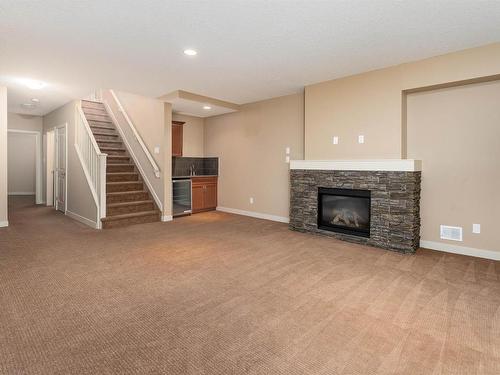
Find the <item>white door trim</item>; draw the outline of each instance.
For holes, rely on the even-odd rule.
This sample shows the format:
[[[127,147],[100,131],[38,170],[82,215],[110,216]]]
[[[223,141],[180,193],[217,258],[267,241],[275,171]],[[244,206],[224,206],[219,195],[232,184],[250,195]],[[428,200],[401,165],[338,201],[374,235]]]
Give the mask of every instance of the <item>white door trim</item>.
[[[16,133],[30,135],[35,136],[35,158],[36,156],[35,163],[35,168],[36,190],[35,194],[36,198],[36,204],[40,204],[45,203],[42,194],[42,175],[41,177],[42,170],[41,139],[41,135],[42,135],[41,131],[36,131],[13,129],[8,129],[8,133]]]
[[[64,207],[64,211],[65,215],[67,212],[67,208],[68,204],[67,200],[68,192],[68,151],[69,153],[68,146],[68,124],[66,121],[64,124],[56,126],[52,129],[56,129],[55,136],[56,140],[58,136],[57,131],[58,129],[65,128],[65,188]],[[56,147],[55,157],[56,161],[58,157],[57,142],[54,142],[54,146]],[[55,184],[54,188],[56,188],[58,179],[57,181],[58,176],[56,175],[54,179],[55,180]]]
[[[55,205],[54,192],[55,192],[54,185],[54,180],[55,152],[55,130],[50,128],[44,135],[44,159],[45,163],[44,167],[45,177],[45,185],[46,205],[51,207]]]

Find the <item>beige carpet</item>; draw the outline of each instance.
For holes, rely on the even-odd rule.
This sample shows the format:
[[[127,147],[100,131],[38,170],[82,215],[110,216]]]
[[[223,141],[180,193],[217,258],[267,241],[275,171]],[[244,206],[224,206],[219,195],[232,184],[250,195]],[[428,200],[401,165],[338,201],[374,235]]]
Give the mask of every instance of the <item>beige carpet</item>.
[[[500,262],[421,250],[413,257],[311,235],[292,232],[283,224],[216,212],[200,214],[166,223],[154,223],[97,232],[49,209],[33,206],[29,198],[11,200],[10,228],[0,228],[0,374],[9,374],[414,374],[500,374]]]

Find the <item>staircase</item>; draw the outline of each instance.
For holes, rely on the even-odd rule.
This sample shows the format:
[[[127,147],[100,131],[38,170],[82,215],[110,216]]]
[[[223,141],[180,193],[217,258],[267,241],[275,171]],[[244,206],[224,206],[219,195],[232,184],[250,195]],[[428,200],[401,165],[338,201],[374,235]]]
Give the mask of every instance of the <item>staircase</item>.
[[[101,152],[107,154],[106,179],[106,217],[101,219],[103,229],[109,228],[120,227],[134,224],[154,222],[160,221],[160,212],[143,182],[134,162],[130,157],[115,127],[102,103],[82,100],[82,109],[93,134]]]

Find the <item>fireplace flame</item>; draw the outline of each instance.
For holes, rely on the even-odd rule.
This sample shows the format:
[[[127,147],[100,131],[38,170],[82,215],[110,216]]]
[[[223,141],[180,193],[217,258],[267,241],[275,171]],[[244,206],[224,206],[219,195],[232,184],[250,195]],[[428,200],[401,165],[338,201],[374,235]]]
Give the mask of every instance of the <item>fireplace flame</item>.
[[[332,212],[333,213],[332,218],[331,224],[338,225],[343,225],[352,227],[354,226],[360,228],[359,222],[359,218],[360,218],[359,214],[355,211],[350,210],[346,209],[339,210],[334,208]]]

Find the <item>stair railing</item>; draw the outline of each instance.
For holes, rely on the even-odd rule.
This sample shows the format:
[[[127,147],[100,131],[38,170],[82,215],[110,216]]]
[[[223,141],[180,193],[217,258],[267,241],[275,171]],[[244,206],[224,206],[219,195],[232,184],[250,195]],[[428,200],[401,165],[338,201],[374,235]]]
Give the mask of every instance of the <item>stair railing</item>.
[[[137,130],[132,121],[126,112],[117,96],[113,90],[109,90],[119,110],[122,114],[133,133],[135,138],[139,144],[149,161],[154,172],[156,178],[160,178],[160,170],[153,157],[149,150],[145,144],[142,138],[137,131]]]
[[[101,152],[91,130],[81,106],[81,101],[76,106],[75,137],[75,148],[81,163],[92,194],[97,207],[98,227],[101,228],[101,219],[106,217],[106,172],[107,154]]]

